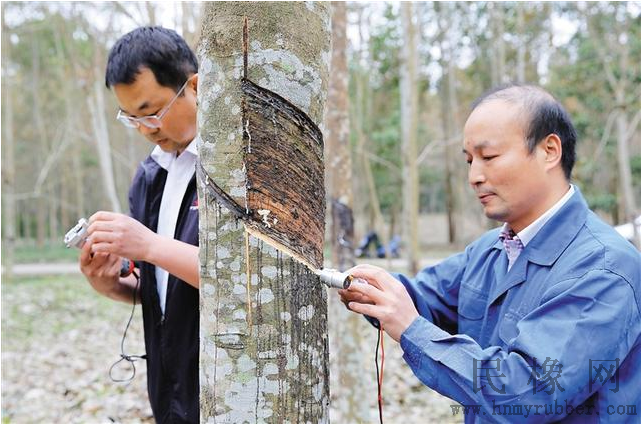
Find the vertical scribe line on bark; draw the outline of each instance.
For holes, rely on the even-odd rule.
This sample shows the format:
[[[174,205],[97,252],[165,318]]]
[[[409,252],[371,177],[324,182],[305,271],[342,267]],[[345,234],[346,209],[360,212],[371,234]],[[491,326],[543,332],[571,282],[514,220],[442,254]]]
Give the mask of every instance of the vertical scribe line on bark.
[[[246,281],[247,303],[247,307],[248,311],[247,316],[247,321],[249,333],[250,337],[252,334],[252,316],[251,293],[251,269],[250,267],[251,263],[249,247],[249,233],[245,229],[245,245],[246,267]]]
[[[247,80],[248,72],[248,20],[247,16],[244,17],[243,36],[243,78]]]

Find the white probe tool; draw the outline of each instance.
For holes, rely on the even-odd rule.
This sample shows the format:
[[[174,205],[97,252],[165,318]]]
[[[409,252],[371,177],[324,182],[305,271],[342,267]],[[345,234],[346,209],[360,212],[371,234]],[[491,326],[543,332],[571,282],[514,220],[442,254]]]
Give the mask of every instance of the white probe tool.
[[[345,272],[341,272],[335,269],[330,269],[326,268],[320,270],[318,274],[322,282],[326,285],[331,288],[344,289],[348,289],[352,282],[357,281],[361,283],[367,283],[364,279],[356,278],[349,274]]]

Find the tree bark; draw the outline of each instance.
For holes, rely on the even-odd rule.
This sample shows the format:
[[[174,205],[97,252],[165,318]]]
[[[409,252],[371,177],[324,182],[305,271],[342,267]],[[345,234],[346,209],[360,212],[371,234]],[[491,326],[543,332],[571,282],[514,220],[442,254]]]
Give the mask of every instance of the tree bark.
[[[412,2],[402,2],[401,7],[401,16],[403,32],[403,38],[402,57],[400,73],[401,117],[403,171],[403,210],[401,224],[405,246],[404,254],[407,260],[407,267],[411,274],[415,274],[418,270],[418,201],[419,194],[418,185],[418,173],[416,161],[417,155],[417,136],[418,120],[417,51],[416,30],[413,22],[414,8]]]
[[[322,157],[322,137],[317,126],[323,118],[329,63],[329,5],[321,3],[212,2],[204,5],[202,35],[199,45],[199,128],[201,137],[199,169],[201,294],[201,348],[200,352],[201,422],[298,422],[327,422],[329,399],[326,292],[312,269],[322,268],[322,248],[325,208]],[[247,20],[245,54],[243,29],[245,16]]]
[[[330,236],[332,257],[332,267],[344,271],[354,266],[354,222],[352,208],[352,165],[349,136],[348,95],[347,40],[346,33],[347,23],[346,2],[332,2],[332,54],[325,126],[326,143],[325,148],[327,186],[329,193],[329,208],[331,212]],[[353,388],[366,388],[374,383],[368,381],[361,354],[362,350],[362,337],[369,326],[360,316],[349,312],[341,302],[336,291],[330,291],[328,296],[329,307],[328,328],[329,334],[331,379],[330,381],[332,406],[330,422],[345,423],[370,423],[368,399]]]

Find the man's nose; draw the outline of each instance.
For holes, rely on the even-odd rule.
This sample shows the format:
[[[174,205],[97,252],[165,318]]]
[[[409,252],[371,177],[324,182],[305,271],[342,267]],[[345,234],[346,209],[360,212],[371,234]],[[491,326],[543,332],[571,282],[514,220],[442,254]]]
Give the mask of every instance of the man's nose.
[[[158,131],[158,129],[156,128],[151,128],[141,123],[140,123],[138,127],[138,131],[144,136],[146,136],[150,134],[152,134]]]
[[[472,161],[469,167],[468,172],[468,178],[469,184],[473,187],[486,181],[486,177],[485,177],[483,168],[479,161]]]

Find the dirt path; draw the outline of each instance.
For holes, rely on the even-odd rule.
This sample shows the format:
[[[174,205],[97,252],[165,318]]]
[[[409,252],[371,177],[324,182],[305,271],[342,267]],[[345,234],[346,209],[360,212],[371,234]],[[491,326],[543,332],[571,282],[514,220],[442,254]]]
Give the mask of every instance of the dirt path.
[[[79,266],[78,263],[29,263],[27,264],[15,264],[13,267],[13,274],[17,276],[27,276],[48,275],[71,274],[80,274]],[[2,274],[5,274],[5,268],[3,265],[2,270]]]

